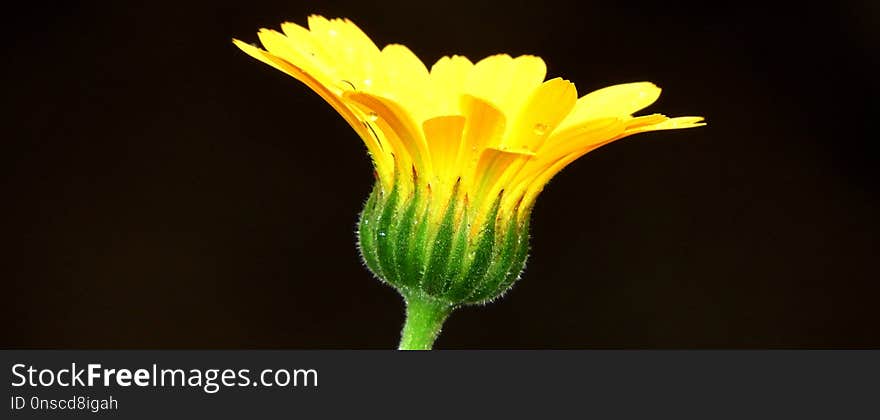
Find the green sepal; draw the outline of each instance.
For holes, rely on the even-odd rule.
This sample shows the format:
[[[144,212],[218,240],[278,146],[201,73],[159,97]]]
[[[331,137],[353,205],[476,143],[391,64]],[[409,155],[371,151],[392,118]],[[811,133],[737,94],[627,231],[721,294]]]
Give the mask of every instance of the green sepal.
[[[414,214],[412,222],[416,225],[415,232],[412,233],[408,249],[403,260],[400,264],[402,273],[401,277],[407,277],[403,281],[408,287],[417,288],[421,282],[424,275],[428,250],[429,223],[424,223],[425,217],[428,217],[429,207],[419,202],[419,207],[423,207],[423,210]],[[427,194],[422,200],[431,200],[430,194]]]
[[[376,240],[376,231],[370,224],[371,222],[375,223],[375,215],[380,187],[377,182],[369,197],[359,218],[358,229],[359,249],[363,259],[368,268],[380,279],[384,280],[385,277],[378,259]]]
[[[488,273],[473,289],[473,293],[463,300],[470,304],[478,304],[493,300],[501,296],[519,277],[523,269],[528,252],[528,217],[523,223],[516,220],[511,221],[501,239],[502,243],[494,258]]]
[[[448,262],[450,258],[450,251],[455,233],[460,230],[456,224],[456,210],[458,206],[458,202],[454,193],[446,208],[445,213],[434,237],[430,242],[430,247],[428,263],[420,285],[423,292],[434,297],[442,298],[442,291],[447,281]]]
[[[384,280],[394,285],[398,285],[398,272],[395,265],[395,259],[394,252],[397,239],[392,230],[396,221],[397,206],[398,198],[400,194],[398,185],[396,182],[387,197],[380,197],[376,212],[379,216],[376,220],[375,224],[376,234],[376,251],[380,267],[384,275]],[[380,190],[380,195],[384,192]]]
[[[411,272],[413,256],[412,254],[413,248],[413,231],[414,226],[417,222],[415,218],[416,212],[420,204],[420,189],[415,189],[408,199],[404,206],[404,210],[396,217],[396,222],[388,233],[391,237],[391,241],[396,243],[394,251],[394,271],[398,274],[395,279],[397,286],[405,288],[410,287],[418,284],[419,278],[416,273]]]
[[[440,293],[444,299],[454,302],[457,301],[450,296],[449,292],[452,287],[459,282],[462,275],[462,269],[466,264],[466,254],[471,245],[468,233],[470,226],[468,218],[468,212],[464,211],[457,226],[455,237],[453,239],[453,246],[444,270],[442,274],[444,283]]]
[[[496,219],[501,199],[501,194],[493,204],[492,209],[486,217],[483,225],[479,229],[466,264],[460,272],[460,274],[451,288],[445,296],[452,301],[461,302],[473,292],[474,288],[483,278],[487,272],[493,258],[493,252],[496,240],[495,233],[498,220]]]

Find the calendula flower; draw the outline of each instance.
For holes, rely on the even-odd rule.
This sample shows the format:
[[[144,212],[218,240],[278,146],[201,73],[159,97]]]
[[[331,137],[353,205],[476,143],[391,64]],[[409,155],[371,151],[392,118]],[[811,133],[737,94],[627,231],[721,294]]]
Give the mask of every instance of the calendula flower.
[[[299,80],[321,96],[348,122],[365,144],[375,168],[375,186],[360,217],[358,240],[364,262],[377,277],[395,287],[405,299],[407,312],[400,349],[430,348],[447,316],[456,306],[488,302],[502,295],[520,277],[528,252],[529,218],[536,199],[548,181],[571,162],[602,145],[641,132],[702,126],[702,117],[667,117],[661,114],[633,115],[658,99],[661,89],[649,82],[615,85],[578,97],[574,84],[559,77],[545,81],[546,64],[537,56],[493,55],[474,63],[462,56],[443,57],[429,68],[404,45],[392,44],[380,49],[350,20],[309,16],[308,29],[293,23],[282,23],[281,32],[261,28],[258,36],[265,50],[234,39],[234,43],[247,54]]]

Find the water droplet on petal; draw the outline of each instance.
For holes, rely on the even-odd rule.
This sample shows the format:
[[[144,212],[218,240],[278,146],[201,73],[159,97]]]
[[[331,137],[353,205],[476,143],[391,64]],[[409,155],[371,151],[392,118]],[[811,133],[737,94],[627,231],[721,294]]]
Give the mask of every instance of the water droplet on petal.
[[[369,112],[367,116],[367,117],[369,121],[373,122],[377,121],[379,117],[377,113],[373,112]]]
[[[535,124],[533,132],[537,135],[544,135],[547,131],[549,127],[545,124],[541,123]]]
[[[372,85],[372,80],[370,79],[364,79],[363,84],[368,87]]]

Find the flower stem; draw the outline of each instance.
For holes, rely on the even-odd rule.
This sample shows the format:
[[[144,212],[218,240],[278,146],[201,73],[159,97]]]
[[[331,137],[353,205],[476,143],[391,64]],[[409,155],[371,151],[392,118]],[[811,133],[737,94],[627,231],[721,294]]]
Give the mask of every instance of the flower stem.
[[[430,350],[440,331],[444,322],[454,307],[449,303],[415,293],[404,296],[406,303],[406,320],[401,335],[399,350]]]

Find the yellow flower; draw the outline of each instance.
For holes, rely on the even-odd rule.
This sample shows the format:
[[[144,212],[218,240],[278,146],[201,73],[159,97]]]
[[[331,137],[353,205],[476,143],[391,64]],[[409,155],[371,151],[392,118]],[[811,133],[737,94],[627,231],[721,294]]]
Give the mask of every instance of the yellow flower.
[[[560,77],[545,81],[546,64],[537,56],[493,55],[474,63],[462,56],[443,57],[429,68],[404,45],[392,44],[380,49],[350,20],[309,16],[307,29],[291,22],[281,24],[282,32],[261,28],[258,36],[265,50],[234,39],[242,51],[298,79],[326,100],[356,131],[365,144],[374,163],[378,183],[362,215],[360,239],[364,259],[377,276],[397,287],[409,301],[425,299],[449,306],[493,300],[507,289],[521,272],[527,248],[527,222],[536,198],[550,179],[577,158],[601,146],[630,135],[649,131],[703,126],[702,117],[667,117],[661,114],[633,115],[658,99],[661,89],[649,82],[623,84],[601,89],[578,98],[574,84]]]
[[[474,63],[462,56],[442,57],[430,69],[406,47],[395,43],[379,49],[353,22],[346,20],[309,16],[307,29],[293,23],[281,24],[282,33],[263,28],[258,34],[265,51],[237,40],[235,44],[250,55],[302,81],[334,107],[361,137],[372,156],[379,180],[390,189],[396,169],[403,173],[416,172],[421,183],[430,184],[435,194],[447,196],[460,178],[462,191],[472,199],[483,200],[484,209],[501,190],[506,191],[500,208],[510,210],[522,199],[522,207],[529,208],[546,183],[564,167],[582,155],[612,141],[640,132],[701,126],[702,117],[669,118],[658,113],[634,118],[633,114],[653,103],[660,96],[660,87],[644,82],[612,86],[578,97],[574,84],[558,77],[544,82],[546,67],[541,57],[494,55]]]

